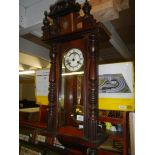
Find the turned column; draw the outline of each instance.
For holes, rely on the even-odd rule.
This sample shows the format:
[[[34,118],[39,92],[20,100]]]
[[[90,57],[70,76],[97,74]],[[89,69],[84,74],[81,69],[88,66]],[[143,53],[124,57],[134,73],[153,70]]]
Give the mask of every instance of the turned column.
[[[88,94],[88,116],[89,114],[88,127],[89,130],[88,135],[88,139],[93,143],[95,143],[97,139],[97,126],[98,108],[98,78],[97,69],[96,52],[96,47],[95,45],[96,41],[94,33],[89,36],[89,59],[90,57],[89,66],[89,73],[88,77],[89,81]]]
[[[51,65],[49,79],[49,97],[48,95],[50,109],[49,110],[48,127],[49,132],[53,134],[53,136],[55,136],[57,131],[57,127],[58,121],[57,112],[56,91],[57,93],[56,88],[56,59],[57,55],[56,50],[56,45],[54,44],[53,43],[52,50],[50,51]]]

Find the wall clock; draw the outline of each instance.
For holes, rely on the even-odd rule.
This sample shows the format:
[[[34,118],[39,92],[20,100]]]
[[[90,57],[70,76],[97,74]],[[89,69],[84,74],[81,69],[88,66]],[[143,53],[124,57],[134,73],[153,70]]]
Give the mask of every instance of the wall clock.
[[[57,139],[63,145],[68,148],[77,149],[81,149],[86,153],[86,149],[89,148],[95,149],[98,145],[106,139],[106,133],[100,133],[98,129],[98,79],[97,56],[100,45],[104,42],[109,40],[110,36],[107,31],[101,23],[96,21],[90,13],[91,7],[87,0],[85,2],[82,8],[85,16],[80,16],[79,13],[81,6],[73,0],[64,1],[60,1],[50,7],[50,13],[45,12],[45,17],[43,21],[43,40],[47,43],[51,45],[51,50],[50,54],[51,60],[51,64],[49,80],[50,83],[49,88],[49,106],[50,106],[48,122],[48,130],[54,139],[52,140]]]

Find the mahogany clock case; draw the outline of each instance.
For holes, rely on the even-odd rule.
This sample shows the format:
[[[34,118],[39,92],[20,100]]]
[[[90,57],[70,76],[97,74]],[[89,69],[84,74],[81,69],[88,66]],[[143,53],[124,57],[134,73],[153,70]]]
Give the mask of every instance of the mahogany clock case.
[[[61,1],[50,7],[50,13],[45,12],[45,17],[43,21],[44,26],[42,27],[43,33],[43,40],[51,46],[50,59],[51,57],[51,64],[49,80],[50,84],[49,89],[49,102],[50,110],[49,108],[48,128],[49,132],[55,137],[59,138],[64,145],[68,142],[70,144],[79,142],[80,146],[94,147],[106,139],[106,133],[99,133],[98,126],[98,83],[97,60],[98,50],[99,44],[108,41],[110,37],[109,33],[107,32],[102,24],[96,21],[90,13],[91,7],[88,1],[85,1],[83,8],[84,16],[80,16],[79,12],[81,8],[79,4],[74,2],[76,0],[68,1]],[[63,70],[64,58],[68,50],[75,49],[79,49],[82,53],[84,60],[83,67],[80,67],[78,71],[82,71],[84,72],[82,76],[76,75],[62,77],[63,71],[65,70],[65,73],[75,72],[70,70],[66,69]],[[74,107],[78,104],[82,106],[83,112],[82,111],[83,117],[83,125],[82,129],[77,128],[79,124],[71,117]],[[81,94],[80,100],[79,102],[77,89],[78,87],[78,78],[81,78],[81,87],[79,90]],[[64,104],[63,108],[61,105],[62,101]],[[64,86],[61,85],[64,83]],[[64,90],[61,88],[64,87]]]

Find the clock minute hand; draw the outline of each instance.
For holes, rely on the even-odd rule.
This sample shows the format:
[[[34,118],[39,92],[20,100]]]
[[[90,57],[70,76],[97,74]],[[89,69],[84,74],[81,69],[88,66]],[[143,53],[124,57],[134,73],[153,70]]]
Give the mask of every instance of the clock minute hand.
[[[77,57],[78,55],[78,57],[80,56],[76,53],[74,53],[73,58],[76,59]]]

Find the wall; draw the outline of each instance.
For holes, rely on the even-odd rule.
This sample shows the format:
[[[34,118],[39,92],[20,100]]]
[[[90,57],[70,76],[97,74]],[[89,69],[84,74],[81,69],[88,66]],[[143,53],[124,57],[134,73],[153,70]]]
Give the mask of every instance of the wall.
[[[20,84],[19,85],[19,100],[22,100],[22,86],[24,85]]]
[[[19,92],[19,100],[27,99],[28,100],[35,101],[35,84],[33,83],[20,83]]]

